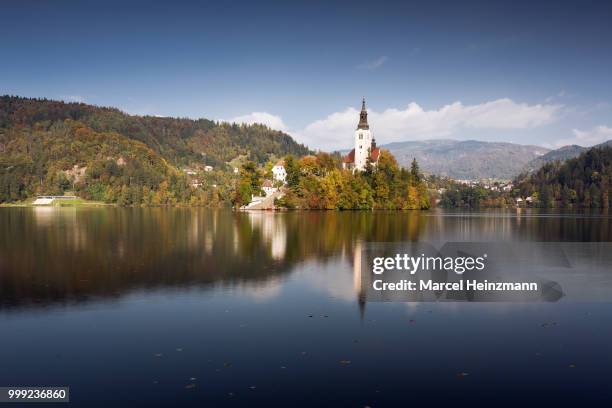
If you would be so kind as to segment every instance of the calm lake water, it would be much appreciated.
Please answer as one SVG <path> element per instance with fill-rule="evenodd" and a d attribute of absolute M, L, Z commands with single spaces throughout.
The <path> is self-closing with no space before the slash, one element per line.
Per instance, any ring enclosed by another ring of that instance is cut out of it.
<path fill-rule="evenodd" d="M 611 263 L 607 274 L 589 275 L 589 267 L 568 271 L 568 295 L 555 302 L 507 303 L 455 302 L 370 302 L 359 295 L 354 259 L 356 246 L 371 242 L 580 242 L 603 243 L 612 241 L 612 218 L 609 214 L 587 213 L 565 214 L 522 211 L 444 212 L 343 212 L 242 213 L 193 209 L 0 208 L 0 386 L 19 385 L 71 386 L 71 405 L 84 407 L 133 406 L 345 406 L 350 407 L 470 405 L 505 406 L 563 403 L 600 404 L 612 402 L 612 318 Z M 598 301 L 571 297 L 581 283 L 600 289 Z"/>

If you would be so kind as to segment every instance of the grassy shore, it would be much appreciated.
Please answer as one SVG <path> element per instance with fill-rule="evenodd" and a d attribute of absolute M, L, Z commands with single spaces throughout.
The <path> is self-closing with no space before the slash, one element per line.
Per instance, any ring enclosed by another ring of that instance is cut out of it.
<path fill-rule="evenodd" d="M 51 204 L 47 205 L 39 206 L 42 207 L 92 207 L 113 206 L 113 204 L 109 204 L 99 201 L 92 201 L 79 198 L 74 199 L 66 199 L 54 200 Z M 36 198 L 31 198 L 26 200 L 8 203 L 0 203 L 0 207 L 40 207 L 32 205 Z"/>

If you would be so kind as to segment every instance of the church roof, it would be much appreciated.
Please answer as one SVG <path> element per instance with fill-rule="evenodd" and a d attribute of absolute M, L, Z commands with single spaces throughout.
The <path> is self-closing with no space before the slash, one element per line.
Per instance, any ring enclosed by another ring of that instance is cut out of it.
<path fill-rule="evenodd" d="M 343 160 L 344 163 L 353 163 L 354 161 L 355 149 L 352 149 L 349 153 L 349 154 L 344 157 Z"/>
<path fill-rule="evenodd" d="M 373 148 L 371 152 L 371 157 L 372 161 L 377 162 L 379 158 L 380 154 L 380 149 L 378 148 Z"/>
<path fill-rule="evenodd" d="M 345 163 L 354 163 L 355 159 L 354 160 L 355 153 L 355 149 L 353 149 L 341 160 Z M 373 162 L 377 162 L 379 158 L 380 154 L 380 148 L 373 148 L 370 155 L 371 159 Z"/>

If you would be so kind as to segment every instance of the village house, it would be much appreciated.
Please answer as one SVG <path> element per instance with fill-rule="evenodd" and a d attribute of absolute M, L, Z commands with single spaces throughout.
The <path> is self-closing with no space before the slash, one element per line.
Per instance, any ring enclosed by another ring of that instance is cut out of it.
<path fill-rule="evenodd" d="M 267 197 L 276 191 L 278 191 L 277 190 L 276 186 L 275 188 L 272 181 L 270 180 L 265 180 L 262 185 L 262 189 Z"/>
<path fill-rule="evenodd" d="M 286 183 L 286 179 L 287 173 L 286 174 L 285 164 L 284 160 L 280 160 L 273 166 L 272 171 L 274 180 L 279 181 L 283 183 Z"/>

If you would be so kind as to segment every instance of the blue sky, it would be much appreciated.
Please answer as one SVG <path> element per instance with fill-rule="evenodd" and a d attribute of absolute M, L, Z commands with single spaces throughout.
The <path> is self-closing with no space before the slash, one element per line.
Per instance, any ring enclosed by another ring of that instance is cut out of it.
<path fill-rule="evenodd" d="M 537 144 L 550 147 L 570 143 L 589 145 L 612 138 L 612 2 L 566 2 L 478 1 L 360 2 L 188 2 L 36 1 L 4 2 L 0 16 L 0 93 L 80 101 L 118 107 L 128 113 L 263 122 L 285 131 L 314 148 L 333 149 L 350 145 L 361 97 L 367 98 L 373 132 L 379 143 L 434 138 L 473 139 Z"/>

